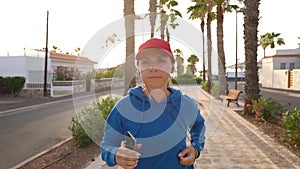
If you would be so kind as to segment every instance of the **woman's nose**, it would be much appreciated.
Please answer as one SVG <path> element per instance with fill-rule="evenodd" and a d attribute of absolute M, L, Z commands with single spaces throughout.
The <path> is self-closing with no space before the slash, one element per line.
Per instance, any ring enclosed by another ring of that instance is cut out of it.
<path fill-rule="evenodd" d="M 155 71 L 156 73 L 157 69 L 156 68 L 151 66 L 150 69 L 149 67 L 150 72 Z"/>

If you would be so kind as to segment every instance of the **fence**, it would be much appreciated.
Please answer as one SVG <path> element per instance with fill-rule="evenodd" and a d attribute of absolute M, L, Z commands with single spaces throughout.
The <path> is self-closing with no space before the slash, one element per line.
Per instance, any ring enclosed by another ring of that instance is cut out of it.
<path fill-rule="evenodd" d="M 73 81 L 53 81 L 51 87 L 51 93 L 50 91 L 51 97 L 63 95 L 67 95 L 76 93 L 85 92 L 86 90 L 86 81 L 84 80 L 77 80 Z"/>
<path fill-rule="evenodd" d="M 69 95 L 82 92 L 91 91 L 103 91 L 112 89 L 119 89 L 124 87 L 124 79 L 122 78 L 103 78 L 101 79 L 84 80 L 64 81 L 51 81 L 53 82 L 47 84 L 47 90 L 51 97 L 55 97 L 65 95 Z M 33 97 L 43 96 L 44 87 L 44 83 L 26 83 L 22 91 L 22 96 Z"/>

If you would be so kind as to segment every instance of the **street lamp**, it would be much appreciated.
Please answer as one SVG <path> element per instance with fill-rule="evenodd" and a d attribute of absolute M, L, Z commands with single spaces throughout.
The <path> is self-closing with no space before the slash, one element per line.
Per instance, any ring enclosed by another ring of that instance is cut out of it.
<path fill-rule="evenodd" d="M 237 24 L 237 12 L 238 14 L 237 9 L 235 9 L 236 19 L 235 17 L 236 21 L 236 37 L 235 42 L 236 40 L 235 44 L 236 42 L 236 49 L 235 53 L 236 51 L 235 56 L 235 89 L 237 89 L 237 64 L 238 60 L 237 57 L 238 53 L 237 55 L 238 51 L 238 48 L 237 50 L 238 46 L 238 42 L 236 41 L 238 41 L 237 34 L 238 36 L 237 31 L 237 27 L 238 29 Z"/>
<path fill-rule="evenodd" d="M 231 6 L 235 11 L 235 13 L 236 17 L 235 15 L 236 23 L 236 37 L 235 41 L 236 45 L 235 56 L 235 89 L 237 89 L 237 75 L 238 71 L 237 73 L 238 65 L 238 25 L 237 27 L 238 23 L 237 14 L 239 12 L 243 12 L 242 8 L 238 7 L 240 6 L 235 5 L 231 5 Z"/>

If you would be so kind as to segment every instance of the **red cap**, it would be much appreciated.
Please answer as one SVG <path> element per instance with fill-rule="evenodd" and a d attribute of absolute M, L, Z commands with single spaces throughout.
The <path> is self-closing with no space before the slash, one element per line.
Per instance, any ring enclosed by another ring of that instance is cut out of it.
<path fill-rule="evenodd" d="M 162 39 L 154 38 L 152 38 L 140 45 L 139 50 L 136 56 L 136 59 L 138 59 L 139 55 L 142 51 L 146 49 L 153 48 L 159 49 L 163 51 L 167 54 L 172 58 L 174 58 L 173 53 L 172 55 L 172 50 L 171 50 L 169 42 L 166 41 Z"/>

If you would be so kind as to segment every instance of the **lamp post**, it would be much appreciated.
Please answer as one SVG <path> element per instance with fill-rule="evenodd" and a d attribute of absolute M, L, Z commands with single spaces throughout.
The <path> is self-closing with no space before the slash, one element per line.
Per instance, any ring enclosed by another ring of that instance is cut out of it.
<path fill-rule="evenodd" d="M 238 71 L 237 73 L 238 65 L 238 21 L 237 16 L 238 12 L 242 12 L 242 10 L 239 6 L 235 5 L 231 5 L 231 6 L 235 11 L 235 19 L 236 25 L 234 26 L 236 26 L 235 30 L 236 28 L 235 32 L 236 34 L 235 38 L 236 36 L 235 41 L 236 44 L 235 49 L 235 89 L 237 89 L 237 75 Z"/>
<path fill-rule="evenodd" d="M 236 7 L 235 9 L 235 13 L 236 17 L 235 15 L 236 23 L 236 37 L 235 41 L 236 45 L 235 56 L 235 89 L 237 89 L 237 64 L 238 60 L 237 57 L 238 53 L 237 55 L 238 50 L 237 52 L 238 45 L 238 41 L 237 43 L 238 39 L 238 38 L 237 34 L 238 36 L 237 29 L 237 12 L 238 14 Z"/>

